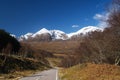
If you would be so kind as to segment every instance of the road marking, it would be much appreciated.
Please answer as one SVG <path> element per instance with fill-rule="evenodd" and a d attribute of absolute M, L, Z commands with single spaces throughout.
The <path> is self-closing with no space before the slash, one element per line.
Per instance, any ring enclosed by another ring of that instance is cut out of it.
<path fill-rule="evenodd" d="M 39 80 L 39 78 L 35 79 L 38 80 Z"/>
<path fill-rule="evenodd" d="M 56 68 L 56 80 L 58 80 L 58 70 Z"/>
<path fill-rule="evenodd" d="M 35 79 L 38 80 L 39 80 L 39 78 Z"/>

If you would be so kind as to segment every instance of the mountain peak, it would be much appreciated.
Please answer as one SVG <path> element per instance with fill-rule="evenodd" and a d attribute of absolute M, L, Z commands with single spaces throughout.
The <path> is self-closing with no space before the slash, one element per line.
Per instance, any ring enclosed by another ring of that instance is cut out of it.
<path fill-rule="evenodd" d="M 93 26 L 86 26 L 88 27 L 83 27 L 83 28 L 77 31 L 77 33 L 81 33 L 82 32 L 84 34 L 89 33 L 87 32 L 92 32 L 98 30 L 103 30 L 101 28 Z"/>
<path fill-rule="evenodd" d="M 99 31 L 103 31 L 103 29 L 98 27 L 92 26 L 86 26 L 88 27 L 84 27 L 77 31 L 78 32 L 69 33 L 68 36 L 69 38 L 75 35 L 82 34 L 84 35 L 88 33 L 88 32 Z"/>
<path fill-rule="evenodd" d="M 43 32 L 48 31 L 46 28 L 43 28 L 39 31 Z"/>
<path fill-rule="evenodd" d="M 60 30 L 52 30 L 49 32 L 51 32 L 53 40 L 59 39 L 66 40 L 67 38 L 67 34 L 64 34 L 66 33 Z"/>
<path fill-rule="evenodd" d="M 69 39 L 73 36 L 80 35 L 81 34 L 85 35 L 90 32 L 97 31 L 103 31 L 103 29 L 98 27 L 92 26 L 86 26 L 88 27 L 84 27 L 79 30 L 76 32 L 71 33 L 67 34 L 62 31 L 58 30 L 48 30 L 45 28 L 40 29 L 39 31 L 33 34 L 34 33 L 28 33 L 22 36 L 21 35 L 21 39 L 29 39 L 29 37 L 33 39 L 38 35 L 46 34 L 50 34 L 49 35 L 50 38 L 51 36 L 52 40 L 60 40 L 58 39 L 65 40 Z"/>
<path fill-rule="evenodd" d="M 27 36 L 34 34 L 29 32 L 24 35 L 29 35 Z"/>
<path fill-rule="evenodd" d="M 25 35 L 21 35 L 19 39 L 19 41 L 27 40 L 27 39 L 33 35 L 33 33 L 28 33 L 30 32 L 26 33 Z"/>
<path fill-rule="evenodd" d="M 40 34 L 45 33 L 49 33 L 49 30 L 45 29 L 47 28 L 43 28 L 37 32 L 36 33 Z"/>
<path fill-rule="evenodd" d="M 34 36 L 38 35 L 46 33 L 49 33 L 50 35 L 50 31 L 45 28 L 43 28 L 37 32 L 35 34 L 34 33 L 32 37 L 36 37 Z"/>

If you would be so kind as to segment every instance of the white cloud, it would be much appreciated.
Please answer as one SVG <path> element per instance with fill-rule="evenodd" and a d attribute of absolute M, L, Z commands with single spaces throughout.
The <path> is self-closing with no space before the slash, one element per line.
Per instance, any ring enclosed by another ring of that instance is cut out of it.
<path fill-rule="evenodd" d="M 93 16 L 93 19 L 100 21 L 99 22 L 97 26 L 101 27 L 102 28 L 106 28 L 108 24 L 107 23 L 106 21 L 108 20 L 109 16 L 110 13 L 105 13 L 103 14 L 95 14 L 95 16 Z"/>
<path fill-rule="evenodd" d="M 97 26 L 104 29 L 104 28 L 108 27 L 108 26 L 107 22 L 103 22 L 101 20 Z"/>
<path fill-rule="evenodd" d="M 80 26 L 78 25 L 72 25 L 72 28 L 76 28 Z"/>
<path fill-rule="evenodd" d="M 103 20 L 103 21 L 107 20 L 110 14 L 111 13 L 103 13 L 101 14 L 95 14 L 95 16 L 93 16 L 93 19 L 99 20 Z"/>
<path fill-rule="evenodd" d="M 93 18 L 97 20 L 100 20 L 104 18 L 105 16 L 101 14 L 95 14 L 95 16 Z"/>

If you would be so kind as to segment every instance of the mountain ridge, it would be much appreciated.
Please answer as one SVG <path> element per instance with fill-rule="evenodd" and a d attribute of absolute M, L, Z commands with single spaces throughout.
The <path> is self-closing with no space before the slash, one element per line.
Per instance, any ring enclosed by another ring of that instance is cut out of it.
<path fill-rule="evenodd" d="M 79 30 L 78 31 L 67 34 L 68 36 L 69 37 L 73 37 L 71 36 L 76 35 L 80 34 L 84 35 L 89 32 L 97 31 L 101 30 L 99 31 L 103 31 L 103 29 L 98 27 L 92 26 L 86 26 L 88 27 L 84 27 Z"/>
<path fill-rule="evenodd" d="M 44 38 L 44 35 L 50 35 L 48 36 L 52 39 L 50 40 L 65 40 L 69 39 L 73 36 L 83 34 L 81 35 L 85 35 L 89 32 L 98 31 L 103 31 L 103 29 L 98 27 L 92 26 L 86 26 L 88 27 L 84 27 L 79 30 L 75 32 L 70 33 L 68 34 L 60 30 L 49 30 L 45 28 L 43 28 L 38 31 L 34 33 L 28 33 L 24 35 L 22 35 L 19 37 L 19 41 L 22 41 L 27 40 L 32 38 L 33 39 L 37 37 L 41 38 L 39 37 L 43 38 Z M 41 36 L 42 34 L 42 37 Z"/>

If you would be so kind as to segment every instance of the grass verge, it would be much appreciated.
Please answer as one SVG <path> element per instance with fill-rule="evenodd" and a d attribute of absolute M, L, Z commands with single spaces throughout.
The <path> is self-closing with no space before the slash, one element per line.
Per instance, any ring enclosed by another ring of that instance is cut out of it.
<path fill-rule="evenodd" d="M 85 64 L 82 64 L 74 66 L 70 68 L 64 69 L 60 69 L 59 76 L 60 74 L 60 80 L 120 80 L 120 67 L 118 66 L 107 64 L 94 64 L 89 63 Z"/>

